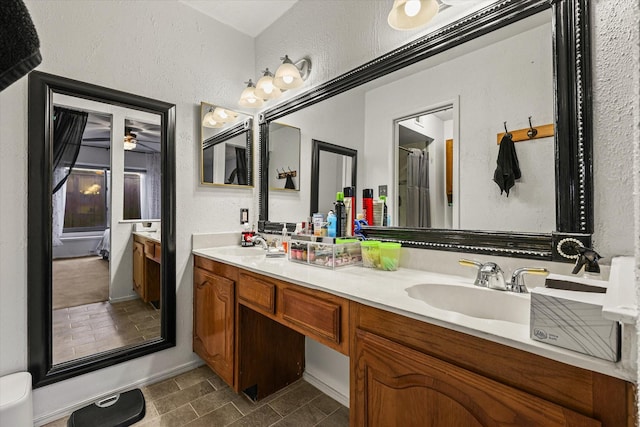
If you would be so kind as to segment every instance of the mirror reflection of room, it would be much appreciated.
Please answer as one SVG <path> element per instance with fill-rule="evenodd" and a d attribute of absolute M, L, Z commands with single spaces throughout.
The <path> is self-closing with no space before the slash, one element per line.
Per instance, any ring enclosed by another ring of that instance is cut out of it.
<path fill-rule="evenodd" d="M 131 245 L 132 224 L 123 220 L 152 219 L 159 230 L 160 206 L 160 141 L 159 118 L 149 114 L 55 93 L 53 132 L 54 159 L 52 193 L 53 228 L 52 277 L 53 361 L 54 365 L 160 337 L 160 313 L 157 307 L 144 301 L 134 290 Z"/>
<path fill-rule="evenodd" d="M 249 182 L 251 163 L 250 165 L 251 145 L 248 141 L 252 134 L 250 123 L 250 116 L 217 105 L 201 102 L 201 184 L 228 185 L 240 185 L 244 186 L 253 185 Z"/>
<path fill-rule="evenodd" d="M 448 105 L 397 122 L 398 165 L 396 178 L 398 185 L 398 221 L 396 225 L 407 227 L 451 228 L 453 223 L 453 105 Z"/>
<path fill-rule="evenodd" d="M 269 123 L 269 190 L 300 190 L 299 179 L 300 153 L 300 144 L 301 132 L 299 128 L 279 123 Z"/>

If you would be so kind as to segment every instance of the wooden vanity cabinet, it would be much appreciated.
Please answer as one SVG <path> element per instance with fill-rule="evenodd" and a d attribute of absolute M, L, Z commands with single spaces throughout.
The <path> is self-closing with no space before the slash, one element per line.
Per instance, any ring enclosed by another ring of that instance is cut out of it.
<path fill-rule="evenodd" d="M 161 244 L 153 240 L 134 234 L 133 243 L 133 288 L 143 301 L 147 303 L 152 302 L 156 303 L 160 301 L 161 267 Z"/>
<path fill-rule="evenodd" d="M 237 268 L 195 256 L 193 302 L 193 349 L 226 383 L 235 388 L 234 362 L 235 352 L 235 286 L 237 279 Z"/>
<path fill-rule="evenodd" d="M 238 297 L 239 303 L 251 308 L 272 319 L 345 355 L 349 356 L 349 339 L 348 335 L 349 327 L 349 300 L 321 291 L 315 290 L 245 271 L 241 271 L 239 277 L 239 290 Z"/>
<path fill-rule="evenodd" d="M 523 351 L 356 303 L 351 304 L 352 341 L 351 364 L 351 426 L 373 426 L 394 425 L 427 427 L 434 426 L 581 426 L 630 427 L 635 426 L 634 386 L 628 382 L 554 361 Z"/>

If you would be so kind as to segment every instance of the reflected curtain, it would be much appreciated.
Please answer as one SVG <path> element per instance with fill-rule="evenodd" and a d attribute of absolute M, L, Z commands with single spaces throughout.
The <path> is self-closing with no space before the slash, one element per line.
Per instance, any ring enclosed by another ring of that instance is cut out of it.
<path fill-rule="evenodd" d="M 57 193 L 66 181 L 76 162 L 82 142 L 82 137 L 87 123 L 88 113 L 69 109 L 61 107 L 54 106 L 53 147 L 53 171 L 52 194 Z"/>
<path fill-rule="evenodd" d="M 54 170 L 53 176 L 54 182 L 65 179 L 60 188 L 63 191 L 59 191 L 52 195 L 52 246 L 62 246 L 63 244 L 61 237 L 63 233 L 66 202 L 66 178 L 64 178 L 66 174 L 65 170 L 63 168 Z"/>
<path fill-rule="evenodd" d="M 236 161 L 236 166 L 237 180 L 239 185 L 247 185 L 247 168 L 246 149 L 241 147 L 235 147 Z"/>
<path fill-rule="evenodd" d="M 145 182 L 145 194 L 147 201 L 147 210 L 145 218 L 148 219 L 161 219 L 161 157 L 160 153 L 155 152 L 153 153 L 147 153 L 145 156 L 146 169 Z"/>
<path fill-rule="evenodd" d="M 429 163 L 428 153 L 426 150 L 412 149 L 412 152 L 408 155 L 407 164 L 407 191 L 406 214 L 406 227 L 430 227 Z"/>

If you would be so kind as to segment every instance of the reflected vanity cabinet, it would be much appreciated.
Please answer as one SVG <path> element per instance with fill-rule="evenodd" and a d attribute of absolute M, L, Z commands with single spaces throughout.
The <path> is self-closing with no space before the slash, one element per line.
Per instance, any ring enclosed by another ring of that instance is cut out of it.
<path fill-rule="evenodd" d="M 160 287 L 161 277 L 160 273 L 161 253 L 161 244 L 156 241 L 134 233 L 133 244 L 133 288 L 143 301 L 147 303 L 152 302 L 158 302 L 160 299 Z"/>

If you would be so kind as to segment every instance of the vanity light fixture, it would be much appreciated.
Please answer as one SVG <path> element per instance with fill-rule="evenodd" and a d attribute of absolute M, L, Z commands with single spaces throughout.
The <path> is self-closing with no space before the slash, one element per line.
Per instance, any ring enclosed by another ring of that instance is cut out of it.
<path fill-rule="evenodd" d="M 134 133 L 132 133 L 128 130 L 125 136 L 124 135 L 124 140 L 123 144 L 124 150 L 132 150 L 136 148 L 137 142 L 136 137 L 138 136 Z"/>
<path fill-rule="evenodd" d="M 289 58 L 287 54 L 280 59 L 284 61 L 277 70 L 273 80 L 273 84 L 280 89 L 285 90 L 296 88 L 301 86 L 308 77 L 311 70 L 311 60 L 307 57 L 301 59 L 294 64 Z"/>
<path fill-rule="evenodd" d="M 227 123 L 234 121 L 237 118 L 238 114 L 230 110 L 225 109 L 221 107 L 216 107 L 213 111 L 213 119 L 218 122 Z"/>
<path fill-rule="evenodd" d="M 259 97 L 265 100 L 276 99 L 280 97 L 282 93 L 279 87 L 274 85 L 274 76 L 267 67 L 263 72 L 263 77 L 259 79 L 256 85 L 255 94 Z"/>
<path fill-rule="evenodd" d="M 262 106 L 264 102 L 262 98 L 258 97 L 255 92 L 255 86 L 251 79 L 248 80 L 250 81 L 246 82 L 247 86 L 242 93 L 239 102 L 238 102 L 240 106 L 251 108 L 258 108 Z"/>
<path fill-rule="evenodd" d="M 204 127 L 213 128 L 220 128 L 224 125 L 223 121 L 216 118 L 215 111 L 211 106 L 209 110 L 204 116 L 202 120 L 202 124 Z"/>
<path fill-rule="evenodd" d="M 439 5 L 437 0 L 395 0 L 388 17 L 388 24 L 393 28 L 397 30 L 411 30 L 416 29 L 425 25 L 432 20 L 439 10 Z"/>

